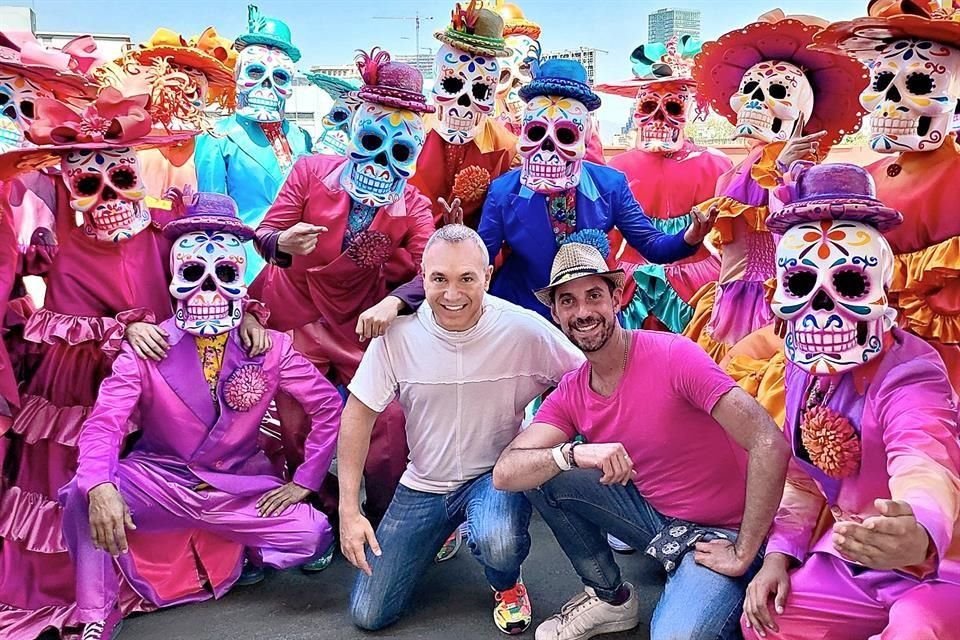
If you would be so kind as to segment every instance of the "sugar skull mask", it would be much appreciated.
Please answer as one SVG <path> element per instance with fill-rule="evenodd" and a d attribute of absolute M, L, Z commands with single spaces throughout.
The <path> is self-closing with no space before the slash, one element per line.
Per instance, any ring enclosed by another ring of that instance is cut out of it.
<path fill-rule="evenodd" d="M 353 118 L 350 140 L 346 152 L 349 162 L 342 174 L 341 183 L 345 190 L 357 201 L 371 206 L 383 206 L 393 203 L 400 198 L 407 180 L 415 174 L 417 159 L 422 149 L 425 137 L 424 125 L 421 116 L 411 111 L 364 102 Z"/>
<path fill-rule="evenodd" d="M 24 132 L 30 127 L 35 116 L 35 100 L 40 97 L 53 97 L 53 94 L 42 89 L 21 76 L 0 73 L 0 153 L 21 147 L 25 144 Z"/>
<path fill-rule="evenodd" d="M 435 62 L 437 79 L 432 90 L 438 121 L 436 131 L 444 140 L 452 144 L 464 144 L 472 140 L 477 134 L 484 118 L 491 114 L 494 106 L 500 69 L 498 58 L 471 54 L 445 44 L 439 49 Z"/>
<path fill-rule="evenodd" d="M 514 123 L 519 125 L 524 109 L 524 103 L 519 94 L 519 89 L 532 81 L 532 77 L 528 58 L 540 59 L 540 46 L 537 40 L 524 35 L 513 35 L 505 37 L 505 47 L 511 54 L 502 61 L 497 91 L 497 103 L 498 113 Z"/>
<path fill-rule="evenodd" d="M 736 138 L 750 138 L 765 142 L 783 141 L 791 138 L 801 115 L 807 123 L 813 111 L 814 95 L 811 84 L 801 69 L 790 63 L 779 61 L 764 61 L 753 66 L 743 75 L 739 91 L 730 98 L 730 105 L 737 113 Z"/>
<path fill-rule="evenodd" d="M 579 184 L 590 124 L 589 111 L 583 103 L 571 98 L 552 96 L 537 96 L 527 102 L 523 117 L 521 134 L 518 146 L 522 162 L 520 179 L 522 184 L 538 193 L 553 193 L 574 187 Z"/>
<path fill-rule="evenodd" d="M 131 238 L 149 225 L 150 215 L 143 203 L 146 193 L 142 182 L 139 161 L 134 150 L 126 148 L 110 150 L 79 150 L 68 153 L 61 161 L 62 177 L 71 195 L 70 206 L 83 215 L 83 231 L 89 236 L 103 242 L 120 242 Z"/>
<path fill-rule="evenodd" d="M 318 140 L 321 145 L 339 155 L 345 155 L 350 136 L 350 130 L 352 119 L 362 102 L 357 96 L 356 92 L 346 92 L 335 99 L 330 111 L 322 117 L 321 124 L 323 132 Z"/>
<path fill-rule="evenodd" d="M 236 112 L 239 116 L 259 122 L 278 122 L 283 120 L 286 100 L 292 95 L 295 66 L 289 55 L 280 49 L 258 45 L 249 45 L 239 52 L 236 68 L 237 105 Z"/>
<path fill-rule="evenodd" d="M 693 100 L 693 86 L 686 82 L 673 82 L 671 83 L 658 83 L 642 87 L 638 93 L 633 119 L 637 131 L 636 148 L 650 153 L 668 153 L 678 151 L 683 147 L 685 140 L 684 129 Z"/>
<path fill-rule="evenodd" d="M 882 153 L 897 153 L 905 151 L 928 151 L 941 146 L 951 125 L 960 90 L 960 50 L 933 42 L 918 40 L 897 40 L 884 45 L 877 58 L 870 63 L 871 83 L 861 95 L 861 103 L 870 113 L 870 146 L 874 151 Z"/>
<path fill-rule="evenodd" d="M 246 260 L 245 252 L 240 239 L 232 233 L 199 230 L 186 233 L 177 238 L 171 251 L 171 271 L 173 275 L 169 289 L 171 295 L 176 301 L 175 322 L 179 328 L 194 335 L 207 336 L 222 334 L 238 326 L 242 317 L 242 301 L 247 291 L 244 279 Z"/>
<path fill-rule="evenodd" d="M 888 306 L 887 290 L 892 280 L 894 262 L 891 248 L 880 232 L 873 227 L 859 222 L 835 220 L 803 223 L 790 228 L 782 237 L 777 248 L 777 286 L 772 302 L 772 312 L 789 323 L 785 345 L 787 357 L 804 370 L 817 375 L 833 375 L 859 366 L 880 354 L 883 334 L 893 326 L 895 311 Z"/>

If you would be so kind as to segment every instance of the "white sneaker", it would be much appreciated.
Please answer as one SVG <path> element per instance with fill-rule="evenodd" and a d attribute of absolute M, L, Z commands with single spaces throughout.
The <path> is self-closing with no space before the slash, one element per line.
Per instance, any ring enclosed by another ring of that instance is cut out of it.
<path fill-rule="evenodd" d="M 635 549 L 628 544 L 620 540 L 611 534 L 607 534 L 607 538 L 608 544 L 613 551 L 623 554 L 631 554 L 635 552 Z"/>
<path fill-rule="evenodd" d="M 584 593 L 576 595 L 561 608 L 560 612 L 544 621 L 536 630 L 535 640 L 586 640 L 597 635 L 630 630 L 637 626 L 640 620 L 639 601 L 635 588 L 629 583 L 624 584 L 631 591 L 628 600 L 620 606 L 611 605 L 598 598 L 592 588 L 586 587 Z"/>

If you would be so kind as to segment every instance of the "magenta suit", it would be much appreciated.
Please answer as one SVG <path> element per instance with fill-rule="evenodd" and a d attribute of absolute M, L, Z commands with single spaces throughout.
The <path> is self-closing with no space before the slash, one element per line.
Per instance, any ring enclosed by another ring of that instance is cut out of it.
<path fill-rule="evenodd" d="M 170 335 L 171 350 L 161 363 L 139 359 L 125 343 L 81 432 L 76 480 L 60 493 L 65 508 L 64 535 L 77 566 L 77 602 L 81 621 L 104 620 L 117 599 L 119 579 L 109 553 L 96 549 L 91 541 L 86 494 L 101 483 L 114 482 L 128 505 L 142 543 L 148 542 L 150 533 L 183 528 L 201 528 L 258 551 L 264 563 L 280 568 L 302 563 L 328 547 L 333 534 L 325 516 L 305 503 L 297 504 L 278 516 L 263 518 L 257 513 L 256 502 L 264 493 L 283 484 L 258 446 L 259 426 L 272 398 L 280 389 L 299 401 L 313 423 L 307 438 L 305 460 L 293 480 L 306 488 L 318 489 L 334 456 L 341 401 L 338 392 L 293 348 L 289 336 L 271 331 L 273 346 L 266 355 L 250 358 L 234 330 L 228 341 L 217 388 L 217 408 L 204 378 L 195 340 L 169 320 L 160 325 Z M 141 437 L 127 457 L 119 457 L 127 422 L 135 415 L 139 415 Z M 135 562 L 125 553 L 117 563 L 127 579 L 150 600 L 149 586 L 139 580 Z M 239 575 L 240 563 L 236 563 L 234 578 Z"/>
<path fill-rule="evenodd" d="M 783 615 L 773 616 L 781 632 L 766 631 L 767 638 L 855 640 L 898 638 L 917 640 L 956 638 L 960 624 L 960 448 L 957 441 L 957 406 L 942 360 L 933 348 L 915 336 L 894 328 L 890 347 L 876 360 L 842 375 L 827 407 L 847 417 L 860 435 L 862 452 L 859 471 L 843 479 L 832 478 L 798 455 L 799 417 L 812 376 L 792 364 L 788 366 L 785 434 L 795 452 L 784 494 L 765 553 L 784 553 L 802 564 L 791 572 L 791 589 Z M 931 539 L 932 556 L 924 564 L 899 571 L 874 570 L 846 561 L 833 547 L 831 528 L 817 529 L 821 513 L 828 507 L 835 520 L 861 521 L 878 513 L 873 502 L 878 498 L 906 501 Z M 747 638 L 759 637 L 753 630 L 743 627 Z"/>

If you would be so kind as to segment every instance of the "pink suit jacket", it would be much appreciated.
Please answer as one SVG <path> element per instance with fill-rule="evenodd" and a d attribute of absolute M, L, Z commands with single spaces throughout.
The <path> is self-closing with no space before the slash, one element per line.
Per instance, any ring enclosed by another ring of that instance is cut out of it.
<path fill-rule="evenodd" d="M 799 418 L 812 376 L 792 364 L 788 366 L 785 434 L 795 453 L 791 461 L 785 490 L 765 552 L 781 552 L 803 562 L 809 553 L 822 552 L 840 556 L 833 548 L 830 529 L 822 533 L 815 529 L 824 506 L 829 507 L 836 520 L 862 520 L 878 514 L 873 501 L 878 498 L 906 501 L 931 538 L 938 566 L 909 568 L 910 575 L 960 584 L 960 445 L 957 440 L 957 404 L 942 361 L 934 349 L 917 337 L 894 328 L 893 341 L 876 366 L 867 365 L 843 375 L 828 406 L 851 420 L 855 427 L 859 421 L 862 453 L 859 471 L 850 477 L 834 480 L 797 455 Z"/>
<path fill-rule="evenodd" d="M 295 471 L 294 482 L 317 491 L 334 456 L 342 401 L 337 391 L 306 359 L 293 349 L 289 336 L 271 331 L 272 347 L 267 354 L 250 359 L 235 329 L 228 339 L 217 389 L 220 407 L 219 416 L 203 373 L 194 338 L 177 328 L 172 318 L 160 325 L 169 335 L 170 351 L 161 363 L 138 358 L 126 342 L 114 363 L 112 375 L 103 382 L 96 404 L 83 427 L 79 440 L 78 486 L 85 496 L 94 486 L 115 480 L 127 420 L 132 418 L 139 424 L 141 436 L 128 457 L 162 465 L 183 477 L 186 484 L 201 481 L 233 495 L 251 495 L 275 488 L 280 482 L 258 444 L 259 425 L 270 402 L 279 389 L 296 398 L 313 423 L 305 445 L 305 462 Z"/>

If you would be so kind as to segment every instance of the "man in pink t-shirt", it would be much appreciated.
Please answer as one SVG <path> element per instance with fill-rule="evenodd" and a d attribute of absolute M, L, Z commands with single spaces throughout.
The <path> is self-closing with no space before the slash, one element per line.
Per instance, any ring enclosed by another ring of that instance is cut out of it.
<path fill-rule="evenodd" d="M 739 637 L 738 621 L 748 580 L 759 567 L 758 556 L 783 490 L 789 450 L 783 437 L 763 408 L 745 393 L 694 343 L 682 336 L 652 331 L 626 331 L 618 322 L 624 277 L 623 271 L 610 271 L 594 247 L 573 243 L 562 246 L 554 262 L 549 286 L 536 292 L 566 335 L 585 353 L 588 362 L 566 375 L 541 407 L 533 422 L 502 454 L 494 470 L 495 487 L 511 491 L 525 491 L 551 529 L 587 588 L 537 629 L 536 640 L 576 640 L 635 627 L 639 622 L 638 598 L 631 584 L 624 582 L 604 535 L 608 533 L 660 560 L 668 571 L 667 585 L 652 618 L 651 638 L 722 639 Z M 570 441 L 580 435 L 586 443 Z"/>

